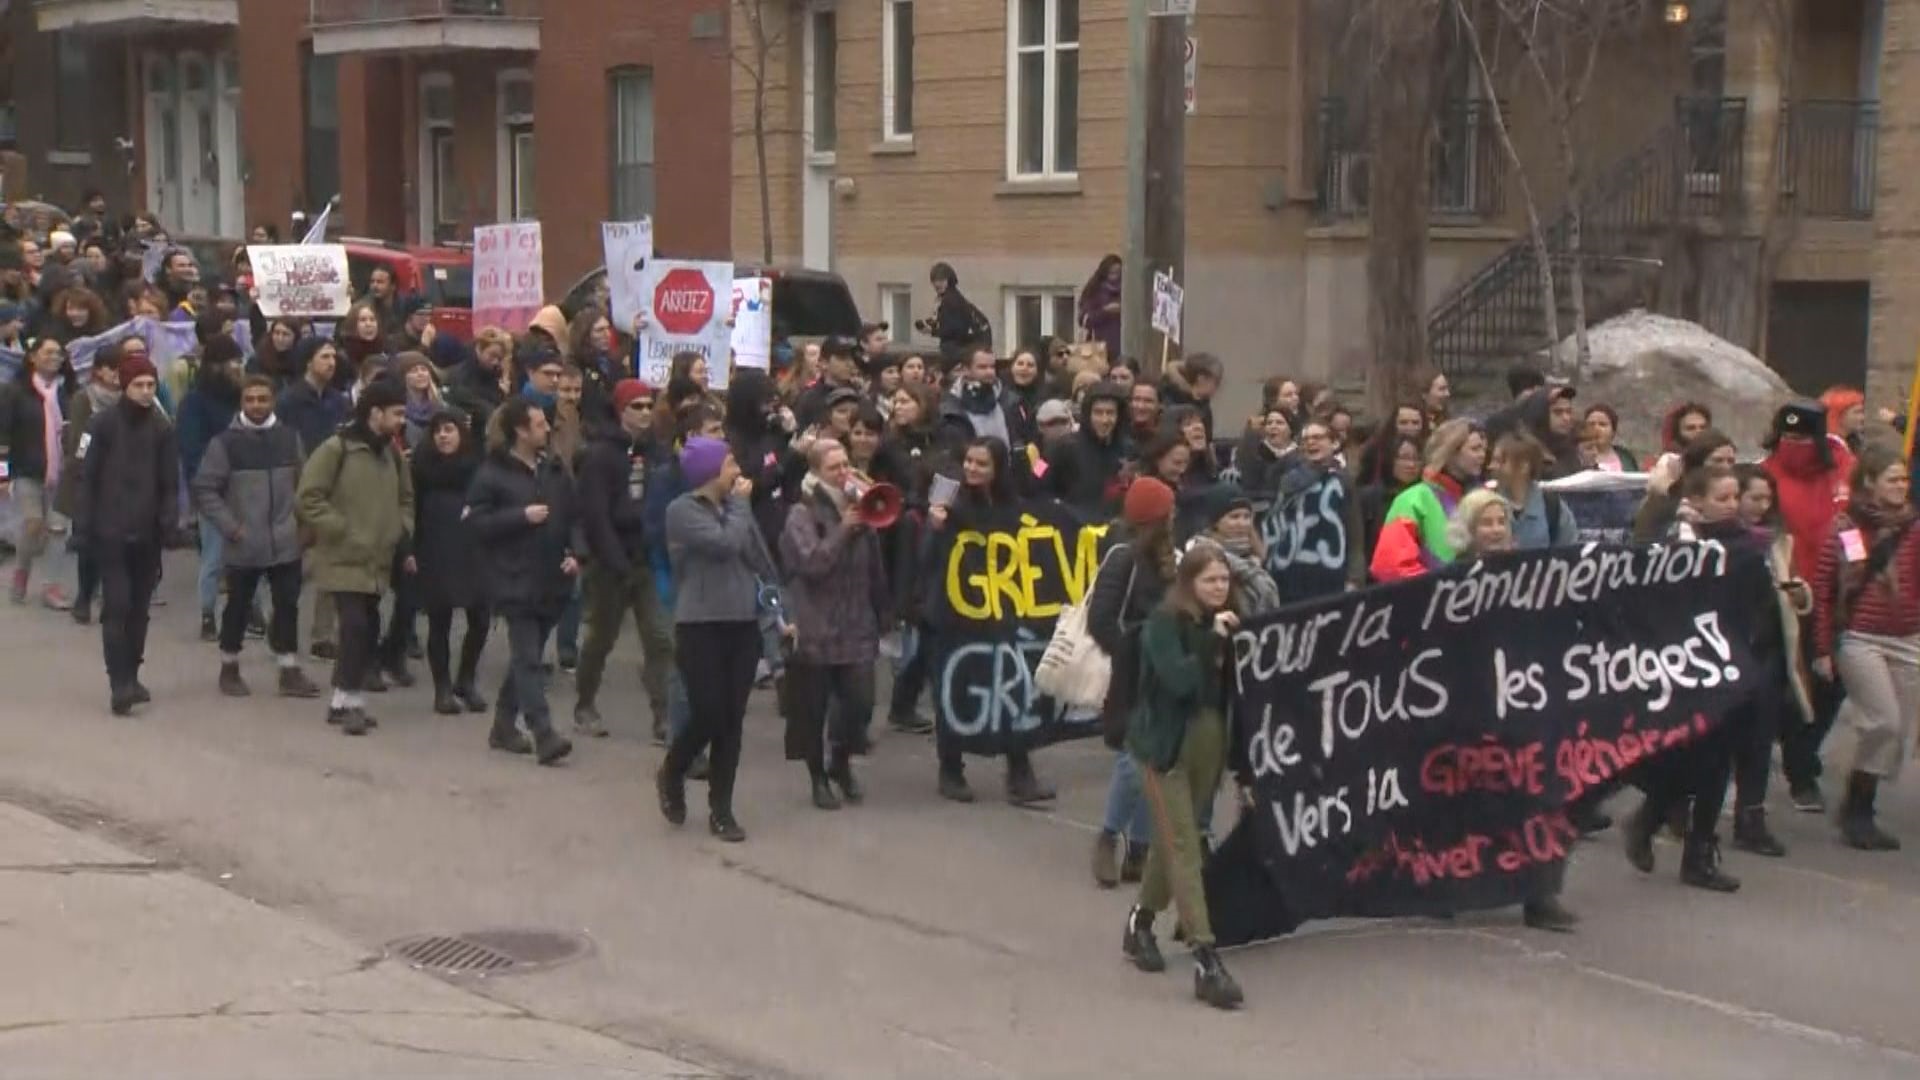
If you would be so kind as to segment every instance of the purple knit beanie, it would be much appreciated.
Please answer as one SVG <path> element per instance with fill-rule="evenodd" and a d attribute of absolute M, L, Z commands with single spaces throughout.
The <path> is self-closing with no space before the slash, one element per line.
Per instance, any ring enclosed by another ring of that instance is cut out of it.
<path fill-rule="evenodd" d="M 679 456 L 684 479 L 692 487 L 702 487 L 720 474 L 724 463 L 730 452 L 728 444 L 722 439 L 695 436 L 687 440 Z"/>

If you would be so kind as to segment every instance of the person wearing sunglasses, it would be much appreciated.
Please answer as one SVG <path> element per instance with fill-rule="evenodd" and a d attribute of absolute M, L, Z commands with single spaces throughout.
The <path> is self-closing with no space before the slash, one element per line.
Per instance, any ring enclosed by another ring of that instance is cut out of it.
<path fill-rule="evenodd" d="M 607 660 L 619 636 L 626 615 L 631 610 L 642 644 L 642 677 L 656 738 L 663 737 L 668 720 L 667 683 L 674 656 L 669 617 L 659 595 L 647 553 L 643 524 L 649 451 L 653 448 L 655 392 L 639 379 L 622 379 L 613 386 L 612 401 L 619 425 L 598 433 L 583 456 L 576 481 L 588 555 L 584 584 L 586 634 L 575 678 L 578 695 L 574 715 L 576 733 L 594 738 L 607 735 L 596 706 Z"/>

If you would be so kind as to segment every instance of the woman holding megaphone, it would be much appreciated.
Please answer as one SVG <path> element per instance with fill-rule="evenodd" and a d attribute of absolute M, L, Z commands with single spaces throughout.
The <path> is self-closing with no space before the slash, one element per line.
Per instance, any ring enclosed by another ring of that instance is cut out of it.
<path fill-rule="evenodd" d="M 880 637 L 892 611 L 886 573 L 876 530 L 889 526 L 901 513 L 899 489 L 878 483 L 852 470 L 845 447 L 834 439 L 821 439 L 809 446 L 801 497 L 789 512 L 779 542 L 786 574 L 786 601 L 798 634 L 787 670 L 788 700 L 785 741 L 787 759 L 806 763 L 815 807 L 826 811 L 862 801 L 862 790 L 851 769 L 851 758 L 867 751 L 875 696 L 874 671 Z"/>

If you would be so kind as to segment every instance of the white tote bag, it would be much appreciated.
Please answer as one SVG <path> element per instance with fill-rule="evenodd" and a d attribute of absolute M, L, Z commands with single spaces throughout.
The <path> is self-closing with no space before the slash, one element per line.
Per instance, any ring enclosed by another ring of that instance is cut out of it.
<path fill-rule="evenodd" d="M 1054 632 L 1036 670 L 1035 683 L 1041 691 L 1062 704 L 1096 709 L 1103 705 L 1111 679 L 1111 658 L 1093 639 L 1087 627 L 1088 609 L 1094 585 L 1090 583 L 1081 603 L 1066 605 L 1058 616 Z"/>

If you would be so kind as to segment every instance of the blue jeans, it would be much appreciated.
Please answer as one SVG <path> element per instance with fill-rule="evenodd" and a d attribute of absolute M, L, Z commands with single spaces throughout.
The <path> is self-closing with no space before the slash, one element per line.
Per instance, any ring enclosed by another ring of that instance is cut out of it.
<path fill-rule="evenodd" d="M 224 551 L 224 537 L 210 518 L 203 516 L 199 522 L 200 555 L 197 584 L 200 610 L 204 614 L 214 613 L 217 607 Z"/>
<path fill-rule="evenodd" d="M 1129 752 L 1123 750 L 1117 753 L 1109 788 L 1102 828 L 1106 831 L 1123 835 L 1131 845 L 1148 846 L 1151 837 L 1150 810 L 1144 798 L 1138 763 Z M 1204 802 L 1197 821 L 1202 836 L 1210 836 L 1214 800 L 1210 797 Z"/>
<path fill-rule="evenodd" d="M 577 575 L 571 597 L 560 615 L 555 630 L 557 655 L 569 661 L 577 661 L 579 653 L 578 644 L 583 612 L 582 596 Z"/>
<path fill-rule="evenodd" d="M 1123 750 L 1117 753 L 1110 781 L 1102 827 L 1104 831 L 1122 835 L 1133 845 L 1147 846 L 1151 840 L 1150 811 L 1143 795 L 1142 784 L 1137 764 L 1129 752 Z"/>
<path fill-rule="evenodd" d="M 670 740 L 677 739 L 690 723 L 691 717 L 691 708 L 685 684 L 676 663 L 670 670 L 667 686 L 668 714 L 668 727 Z"/>

